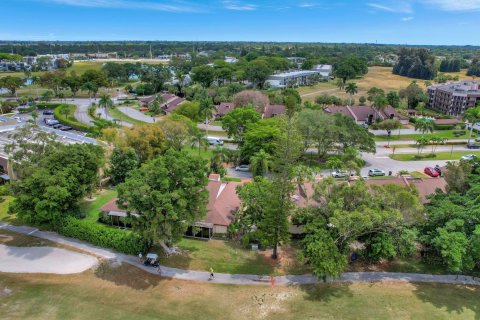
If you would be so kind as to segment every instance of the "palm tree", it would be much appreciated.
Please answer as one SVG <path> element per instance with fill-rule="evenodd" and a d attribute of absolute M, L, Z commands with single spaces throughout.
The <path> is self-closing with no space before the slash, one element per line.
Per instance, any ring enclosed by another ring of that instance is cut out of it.
<path fill-rule="evenodd" d="M 268 173 L 271 168 L 272 162 L 270 154 L 267 153 L 262 149 L 250 158 L 250 169 L 254 177 L 255 176 L 263 176 Z"/>
<path fill-rule="evenodd" d="M 480 121 L 480 106 L 477 105 L 476 107 L 472 108 L 466 110 L 464 114 L 464 119 L 468 121 L 470 124 L 470 131 L 468 140 L 468 144 L 470 144 L 473 131 L 474 124 Z"/>
<path fill-rule="evenodd" d="M 345 90 L 346 93 L 350 94 L 350 105 L 352 105 L 353 95 L 355 95 L 358 91 L 358 87 L 355 82 L 351 82 L 347 83 Z"/>
<path fill-rule="evenodd" d="M 338 88 L 339 90 L 343 90 L 345 86 L 345 85 L 344 81 L 340 78 L 338 78 L 335 83 L 335 84 Z"/>
<path fill-rule="evenodd" d="M 32 111 L 31 116 L 33 119 L 35 123 L 36 121 L 39 116 L 38 112 L 36 111 Z"/>
<path fill-rule="evenodd" d="M 378 120 L 379 116 L 379 115 L 381 111 L 385 110 L 388 104 L 388 101 L 385 96 L 381 95 L 377 95 L 373 100 L 372 106 L 374 109 L 376 113 L 377 117 Z"/>
<path fill-rule="evenodd" d="M 433 133 L 434 129 L 434 124 L 432 120 L 428 118 L 419 118 L 415 123 L 415 131 L 419 131 L 422 133 L 422 137 L 420 138 L 423 138 L 424 134 L 427 132 Z"/>
<path fill-rule="evenodd" d="M 104 109 L 105 118 L 107 118 L 107 109 L 109 108 L 113 108 L 114 106 L 114 104 L 110 96 L 105 94 L 101 96 L 99 102 L 98 101 L 98 106 Z"/>
<path fill-rule="evenodd" d="M 213 111 L 215 107 L 214 105 L 211 97 L 206 97 L 200 101 L 200 114 L 205 115 L 206 134 L 208 135 L 208 124 L 209 118 L 211 118 Z"/>
<path fill-rule="evenodd" d="M 204 132 L 200 130 L 196 129 L 195 129 L 190 138 L 192 148 L 197 147 L 198 147 L 198 154 L 200 157 L 201 153 L 201 148 L 203 147 L 206 149 L 208 145 L 208 141 Z"/>

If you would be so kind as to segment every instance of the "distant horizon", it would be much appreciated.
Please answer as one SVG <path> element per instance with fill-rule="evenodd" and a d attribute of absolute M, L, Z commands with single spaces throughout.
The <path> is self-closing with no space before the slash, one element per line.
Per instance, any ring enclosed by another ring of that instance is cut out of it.
<path fill-rule="evenodd" d="M 50 44 L 58 43 L 120 43 L 124 42 L 141 43 L 172 43 L 176 42 L 183 43 L 239 43 L 274 44 L 300 44 L 323 45 L 362 45 L 385 46 L 413 46 L 417 47 L 421 46 L 430 47 L 475 47 L 480 48 L 480 44 L 476 45 L 470 44 L 455 44 L 451 45 L 445 44 L 419 44 L 397 43 L 386 43 L 364 42 L 331 42 L 309 41 L 285 41 L 239 40 L 137 40 L 131 39 L 119 40 L 14 40 L 16 39 L 8 40 L 0 39 L 0 43 L 52 43 Z"/>
<path fill-rule="evenodd" d="M 480 38 L 474 35 L 480 16 L 480 0 L 341 0 L 337 1 L 311 0 L 150 0 L 3 0 L 0 24 L 0 39 L 7 41 L 82 41 L 87 42 L 134 41 L 229 42 L 319 43 L 374 44 L 422 46 L 480 46 Z"/>

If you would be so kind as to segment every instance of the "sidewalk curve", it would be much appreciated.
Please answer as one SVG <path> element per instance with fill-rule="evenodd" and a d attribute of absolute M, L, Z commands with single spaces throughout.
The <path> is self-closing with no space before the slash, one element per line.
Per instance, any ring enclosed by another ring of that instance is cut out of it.
<path fill-rule="evenodd" d="M 480 285 L 480 278 L 474 278 L 470 276 L 442 275 L 419 274 L 413 273 L 368 272 L 347 272 L 337 279 L 327 279 L 327 282 L 337 282 L 341 283 L 356 282 L 373 282 L 386 281 L 419 282 L 464 285 Z M 14 226 L 4 222 L 0 222 L 0 229 L 5 229 L 10 231 L 37 237 L 77 248 L 86 252 L 108 260 L 114 260 L 127 263 L 152 274 L 158 274 L 157 269 L 145 266 L 135 257 L 99 247 L 74 239 L 64 237 L 53 232 L 40 231 L 37 229 L 25 226 Z M 215 273 L 215 280 L 210 282 L 214 283 L 244 285 L 270 285 L 269 276 L 263 276 L 248 274 L 227 274 Z M 184 280 L 208 282 L 210 272 L 187 270 L 162 266 L 160 268 L 160 275 L 164 277 Z M 311 275 L 287 275 L 274 277 L 277 285 L 302 285 L 319 283 L 322 281 Z"/>

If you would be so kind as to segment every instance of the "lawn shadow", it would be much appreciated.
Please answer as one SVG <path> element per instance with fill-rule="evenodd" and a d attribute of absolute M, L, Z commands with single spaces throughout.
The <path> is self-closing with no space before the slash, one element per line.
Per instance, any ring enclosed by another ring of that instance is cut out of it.
<path fill-rule="evenodd" d="M 94 273 L 97 278 L 114 283 L 119 286 L 127 286 L 136 290 L 146 290 L 158 286 L 159 282 L 166 280 L 158 275 L 151 274 L 133 266 L 131 266 L 125 263 L 118 265 L 115 263 L 103 262 L 95 269 Z"/>
<path fill-rule="evenodd" d="M 298 287 L 306 293 L 306 299 L 311 301 L 324 302 L 329 302 L 334 299 L 338 299 L 347 297 L 348 298 L 353 296 L 353 293 L 350 289 L 350 283 L 321 283 L 313 285 L 305 285 Z"/>
<path fill-rule="evenodd" d="M 474 314 L 475 320 L 480 320 L 480 286 L 453 285 L 445 284 L 421 283 L 412 283 L 415 287 L 414 294 L 424 302 L 429 303 L 440 309 L 440 308 L 445 309 L 450 313 L 458 316 L 463 314 L 467 310 L 471 310 Z M 442 295 L 438 293 L 442 291 Z"/>

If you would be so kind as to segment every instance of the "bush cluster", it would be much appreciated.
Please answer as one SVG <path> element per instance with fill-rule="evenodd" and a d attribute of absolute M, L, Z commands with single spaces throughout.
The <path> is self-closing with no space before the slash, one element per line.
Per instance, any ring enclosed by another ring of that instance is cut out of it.
<path fill-rule="evenodd" d="M 100 224 L 78 219 L 71 216 L 69 216 L 62 219 L 56 226 L 56 231 L 65 236 L 74 238 L 88 242 L 101 247 L 109 248 L 128 254 L 137 254 L 140 252 L 146 252 L 148 249 L 148 244 L 139 236 L 129 231 L 113 228 Z"/>

